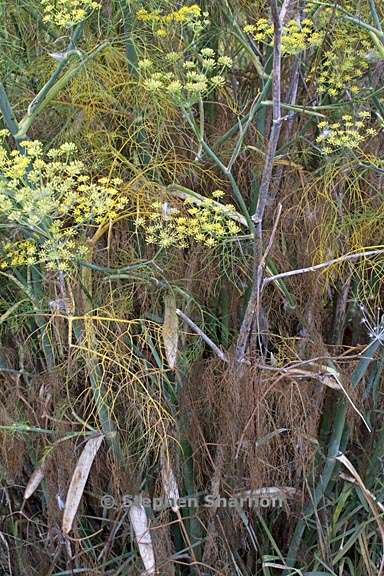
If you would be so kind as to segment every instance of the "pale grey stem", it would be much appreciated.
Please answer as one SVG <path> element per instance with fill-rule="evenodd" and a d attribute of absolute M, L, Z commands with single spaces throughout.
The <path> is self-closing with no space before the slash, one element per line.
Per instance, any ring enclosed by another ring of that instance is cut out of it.
<path fill-rule="evenodd" d="M 260 332 L 260 294 L 264 275 L 262 263 L 263 253 L 263 218 L 270 191 L 274 159 L 280 134 L 282 120 L 281 115 L 281 48 L 282 22 L 278 7 L 277 0 L 272 0 L 271 4 L 274 29 L 272 85 L 272 123 L 264 166 L 259 191 L 259 196 L 256 211 L 252 218 L 255 223 L 254 261 L 253 284 L 245 315 L 241 326 L 236 348 L 236 360 L 243 363 L 255 319 L 258 332 Z M 287 7 L 289 3 L 285 2 L 283 6 Z"/>
<path fill-rule="evenodd" d="M 179 309 L 177 309 L 176 312 L 179 317 L 197 334 L 203 339 L 206 343 L 215 353 L 222 361 L 227 362 L 229 361 L 225 353 L 205 334 L 190 318 Z"/>
<path fill-rule="evenodd" d="M 291 0 L 284 0 L 283 4 L 281 8 L 279 18 L 281 26 L 282 24 L 283 26 L 284 22 Z"/>
<path fill-rule="evenodd" d="M 384 249 L 378 249 L 376 250 L 372 250 L 351 254 L 344 255 L 340 257 L 315 265 L 299 269 L 289 271 L 281 273 L 265 278 L 263 286 L 267 285 L 277 280 L 310 272 L 312 272 L 326 268 L 336 264 L 365 257 L 377 255 L 384 254 Z"/>

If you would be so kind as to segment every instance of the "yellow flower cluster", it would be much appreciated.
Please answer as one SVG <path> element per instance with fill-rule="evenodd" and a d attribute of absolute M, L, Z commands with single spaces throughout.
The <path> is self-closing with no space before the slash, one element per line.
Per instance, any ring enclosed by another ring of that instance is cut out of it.
<path fill-rule="evenodd" d="M 84 163 L 72 159 L 77 147 L 71 143 L 66 143 L 44 155 L 42 143 L 38 141 L 25 141 L 20 144 L 26 150 L 24 155 L 16 149 L 8 153 L 4 146 L 0 146 L 0 170 L 2 174 L 0 178 L 0 211 L 9 221 L 32 227 L 42 226 L 47 219 L 66 217 L 78 224 L 93 222 L 99 224 L 106 220 L 114 220 L 127 203 L 127 199 L 121 195 L 116 187 L 123 182 L 119 179 L 101 178 L 95 184 L 84 172 Z"/>
<path fill-rule="evenodd" d="M 41 4 L 44 12 L 43 20 L 47 22 L 51 22 L 60 27 L 70 27 L 80 22 L 86 18 L 92 10 L 100 8 L 100 2 L 93 0 L 41 0 Z"/>
<path fill-rule="evenodd" d="M 204 29 L 209 25 L 209 13 L 200 11 L 202 10 L 197 4 L 182 6 L 178 9 L 163 15 L 160 9 L 151 11 L 142 8 L 137 13 L 138 20 L 150 25 L 153 33 L 159 38 L 166 38 L 168 35 L 174 37 L 175 32 L 179 32 L 184 26 L 196 36 L 199 36 Z"/>
<path fill-rule="evenodd" d="M 282 53 L 292 55 L 314 46 L 319 46 L 321 43 L 323 38 L 323 34 L 315 29 L 312 21 L 306 18 L 299 23 L 291 19 L 283 30 L 282 41 Z"/>
<path fill-rule="evenodd" d="M 319 3 L 315 3 L 311 6 L 307 3 L 306 10 L 316 11 L 317 28 L 325 32 L 324 39 L 324 50 L 319 61 L 314 62 L 308 78 L 309 82 L 314 80 L 317 84 L 319 94 L 326 94 L 332 97 L 336 97 L 346 90 L 353 95 L 361 91 L 358 81 L 367 71 L 370 57 L 375 51 L 375 46 L 369 32 L 353 23 L 348 21 L 344 16 L 344 10 L 348 11 L 352 14 L 356 12 L 356 3 L 345 0 L 334 4 L 334 6 L 326 5 L 319 7 Z M 367 3 L 361 3 L 358 18 L 370 20 L 370 11 Z"/>
<path fill-rule="evenodd" d="M 213 89 L 225 84 L 224 71 L 232 66 L 232 59 L 227 56 L 218 56 L 212 48 L 203 48 L 195 58 L 183 61 L 183 55 L 176 52 L 168 53 L 166 59 L 169 68 L 165 71 L 155 71 L 155 64 L 148 58 L 139 61 L 139 66 L 142 78 L 142 84 L 145 90 L 156 95 L 171 98 L 176 104 L 191 104 L 201 95 L 206 94 Z"/>
<path fill-rule="evenodd" d="M 144 228 L 146 242 L 150 244 L 157 244 L 164 248 L 174 246 L 181 248 L 188 247 L 194 240 L 210 248 L 218 244 L 225 238 L 237 235 L 240 231 L 239 225 L 230 218 L 229 213 L 234 212 L 235 208 L 232 204 L 223 205 L 216 200 L 224 196 L 224 192 L 218 190 L 212 193 L 212 198 L 207 198 L 198 206 L 192 205 L 191 200 L 185 200 L 181 208 L 171 208 L 167 202 L 155 202 L 152 206 L 153 210 L 146 219 L 139 219 L 136 223 Z"/>
<path fill-rule="evenodd" d="M 188 6 L 183 6 L 177 10 L 164 15 L 163 16 L 159 10 L 149 11 L 143 8 L 139 10 L 136 15 L 138 19 L 144 22 L 165 24 L 177 22 L 181 23 L 190 21 L 201 16 L 201 8 L 196 4 Z"/>
<path fill-rule="evenodd" d="M 270 38 L 273 34 L 273 25 L 265 18 L 261 18 L 254 24 L 248 24 L 244 26 L 244 32 L 253 36 L 256 41 L 264 41 L 266 38 Z"/>
<path fill-rule="evenodd" d="M 41 244 L 38 256 L 38 261 L 45 264 L 46 268 L 52 270 L 69 271 L 73 265 L 75 259 L 79 260 L 86 259 L 88 252 L 88 248 L 85 243 L 77 235 L 76 231 L 73 227 L 63 228 L 63 223 L 59 221 L 55 221 L 48 229 L 48 239 Z"/>
<path fill-rule="evenodd" d="M 88 249 L 85 242 L 76 237 L 76 231 L 72 228 L 63 228 L 59 222 L 54 222 L 46 231 L 47 238 L 42 240 L 35 235 L 33 239 L 22 240 L 14 242 L 5 242 L 0 245 L 1 256 L 0 259 L 0 269 L 26 265 L 44 264 L 47 269 L 59 271 L 69 271 L 73 265 L 74 259 L 83 259 L 87 257 Z"/>
<path fill-rule="evenodd" d="M 328 50 L 324 52 L 324 58 L 321 65 L 320 74 L 316 73 L 318 80 L 318 92 L 327 94 L 331 96 L 338 96 L 343 90 L 348 90 L 353 94 L 359 93 L 360 89 L 357 80 L 362 77 L 368 68 L 367 54 L 372 47 L 368 39 L 361 37 L 360 33 L 358 38 L 354 30 L 344 25 L 339 27 L 331 46 Z"/>
<path fill-rule="evenodd" d="M 136 14 L 138 20 L 151 25 L 155 33 L 159 38 L 163 38 L 167 36 L 169 32 L 174 31 L 174 26 L 180 24 L 185 25 L 195 33 L 199 35 L 209 23 L 208 16 L 210 15 L 206 12 L 202 13 L 201 8 L 196 4 L 188 6 L 188 5 L 183 6 L 176 10 L 163 15 L 161 10 L 157 10 L 149 11 L 143 8 L 139 10 Z"/>
<path fill-rule="evenodd" d="M 305 18 L 300 23 L 293 20 L 289 20 L 283 29 L 282 34 L 281 45 L 283 54 L 292 55 L 311 47 L 320 45 L 323 37 L 322 33 L 315 30 L 314 25 L 311 19 Z M 244 31 L 249 34 L 257 41 L 269 43 L 273 43 L 273 25 L 265 18 L 261 18 L 254 24 L 249 24 L 244 27 Z"/>
<path fill-rule="evenodd" d="M 316 143 L 321 146 L 323 153 L 330 154 L 341 149 L 356 149 L 369 137 L 375 136 L 376 132 L 373 128 L 366 128 L 366 119 L 370 116 L 370 112 L 362 111 L 357 114 L 356 120 L 349 114 L 343 115 L 339 121 L 330 123 L 326 120 L 319 122 L 318 126 L 321 131 L 319 136 L 316 139 Z"/>
<path fill-rule="evenodd" d="M 7 223 L 12 225 L 23 235 L 27 235 L 33 239 L 15 245 L 11 248 L 3 246 L 4 256 L 2 265 L 32 264 L 32 260 L 46 263 L 48 268 L 68 269 L 69 262 L 81 257 L 84 244 L 87 225 L 98 225 L 117 218 L 129 200 L 119 192 L 118 187 L 123 182 L 119 179 L 100 178 L 97 182 L 92 182 L 89 176 L 84 173 L 84 163 L 72 159 L 77 147 L 73 143 L 66 143 L 44 154 L 43 147 L 40 141 L 25 141 L 21 143 L 23 153 L 17 150 L 8 152 L 4 145 L 0 145 L 0 214 Z M 7 135 L 7 131 L 0 131 L 0 139 Z M 32 242 L 36 250 L 34 251 L 28 242 Z"/>
<path fill-rule="evenodd" d="M 37 254 L 38 252 L 36 243 L 32 240 L 19 240 L 21 241 L 5 242 L 1 245 L 2 254 L 2 258 L 0 261 L 0 269 L 4 269 L 11 266 L 32 265 L 36 263 L 38 258 Z"/>
<path fill-rule="evenodd" d="M 64 196 L 60 204 L 59 213 L 64 215 L 70 214 L 76 224 L 93 223 L 100 224 L 106 220 L 114 221 L 126 206 L 128 201 L 127 197 L 122 196 L 120 192 L 117 188 L 122 182 L 118 177 L 111 180 L 107 178 L 101 178 L 95 183 L 91 182 L 89 176 L 85 175 L 79 175 L 77 179 L 76 185 Z"/>

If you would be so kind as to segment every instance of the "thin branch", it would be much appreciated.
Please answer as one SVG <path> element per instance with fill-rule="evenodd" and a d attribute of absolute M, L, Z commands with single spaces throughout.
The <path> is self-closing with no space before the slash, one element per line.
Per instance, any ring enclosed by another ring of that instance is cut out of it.
<path fill-rule="evenodd" d="M 92 270 L 110 275 L 110 274 L 115 275 L 122 274 L 148 266 L 155 263 L 156 260 L 162 249 L 160 248 L 153 257 L 153 258 L 139 262 L 137 262 L 121 268 L 114 268 L 98 265 L 90 262 L 84 261 L 79 261 L 79 265 L 83 268 L 87 268 Z"/>
<path fill-rule="evenodd" d="M 277 280 L 298 275 L 316 271 L 322 269 L 329 267 L 335 264 L 366 257 L 376 255 L 384 254 L 384 249 L 377 249 L 368 251 L 345 255 L 332 260 L 315 265 L 304 268 L 289 271 L 277 274 L 264 279 L 263 286 L 265 286 Z"/>
<path fill-rule="evenodd" d="M 300 113 L 319 118 L 326 118 L 326 115 L 319 112 L 316 112 L 313 108 L 315 107 L 309 107 L 291 104 L 289 103 L 281 103 L 281 108 L 286 109 L 289 111 L 288 115 L 288 119 L 293 118 L 295 113 L 300 112 Z M 266 107 L 273 106 L 273 101 L 265 100 L 260 103 L 261 106 Z M 292 73 L 295 74 L 295 72 Z"/>
<path fill-rule="evenodd" d="M 271 4 L 274 29 L 273 58 L 272 85 L 272 123 L 264 166 L 260 184 L 258 202 L 256 211 L 252 218 L 255 223 L 253 284 L 247 307 L 241 327 L 236 349 L 236 358 L 238 362 L 243 362 L 253 325 L 256 317 L 258 332 L 260 327 L 259 315 L 260 301 L 260 295 L 264 272 L 263 253 L 263 218 L 269 195 L 271 183 L 274 159 L 280 134 L 282 120 L 281 115 L 281 53 L 282 19 L 278 7 L 277 0 L 272 0 Z M 285 10 L 288 3 L 284 2 Z"/>
<path fill-rule="evenodd" d="M 179 317 L 197 334 L 202 338 L 221 360 L 228 363 L 228 359 L 225 353 L 205 334 L 192 320 L 179 309 L 177 309 L 176 312 Z"/>
<path fill-rule="evenodd" d="M 242 150 L 243 143 L 247 132 L 251 125 L 254 119 L 256 113 L 260 108 L 263 103 L 260 93 L 255 99 L 247 116 L 247 119 L 243 128 L 243 124 L 239 119 L 238 126 L 239 136 L 235 146 L 230 160 L 228 164 L 227 170 L 231 171 L 233 166 L 235 163 Z"/>
<path fill-rule="evenodd" d="M 295 108 L 300 76 L 301 55 L 299 53 L 295 58 L 292 70 L 291 71 L 291 80 L 288 91 L 287 98 L 288 103 L 287 107 L 289 111 L 288 114 L 287 121 L 282 139 L 283 141 L 280 148 L 288 146 L 291 139 L 292 130 L 297 110 Z M 271 192 L 271 200 L 274 201 L 278 193 L 285 169 L 285 165 L 281 164 L 277 167 L 273 183 L 273 188 Z M 302 111 L 304 113 L 309 113 L 309 115 L 316 115 L 323 116 L 320 112 L 308 111 L 304 107 Z M 280 107 L 284 108 L 285 106 L 282 102 Z M 300 24 L 300 18 L 298 15 L 297 20 Z M 300 110 L 300 105 L 297 109 Z"/>
<path fill-rule="evenodd" d="M 374 21 L 375 25 L 380 32 L 383 33 L 383 30 L 380 17 L 378 13 L 377 8 L 375 2 L 375 0 L 368 0 L 370 7 L 371 14 Z"/>
<path fill-rule="evenodd" d="M 200 95 L 199 100 L 199 133 L 200 131 L 199 146 L 198 151 L 196 155 L 195 161 L 197 161 L 201 160 L 202 155 L 203 151 L 202 141 L 204 140 L 205 130 L 205 118 L 204 103 L 202 98 Z"/>
<path fill-rule="evenodd" d="M 236 16 L 233 12 L 228 2 L 228 0 L 224 0 L 225 8 L 224 13 L 229 23 L 233 26 L 234 34 L 239 41 L 243 47 L 249 54 L 255 67 L 257 72 L 261 78 L 265 78 L 266 75 L 260 60 L 256 53 L 252 49 L 247 40 L 246 35 L 240 26 L 237 20 Z"/>
<path fill-rule="evenodd" d="M 281 26 L 283 26 L 286 15 L 290 4 L 291 0 L 284 0 L 283 4 L 281 8 L 279 18 Z"/>
<path fill-rule="evenodd" d="M 276 215 L 272 231 L 269 240 L 267 247 L 263 255 L 261 260 L 260 265 L 263 266 L 266 264 L 266 260 L 272 247 L 277 230 L 277 227 L 280 220 L 282 209 L 282 205 L 280 202 L 277 209 L 277 215 Z"/>
<path fill-rule="evenodd" d="M 263 218 L 271 182 L 274 157 L 275 155 L 281 127 L 281 44 L 282 28 L 276 0 L 272 0 L 272 15 L 274 26 L 273 66 L 272 79 L 272 123 L 265 162 L 260 185 L 258 205 L 255 213 L 252 218 L 257 225 L 261 225 Z"/>
<path fill-rule="evenodd" d="M 67 62 L 67 59 L 62 61 L 51 77 L 32 102 L 29 107 L 27 112 L 19 123 L 19 129 L 17 135 L 17 139 L 20 140 L 24 139 L 35 118 L 72 78 L 93 58 L 108 45 L 108 42 L 104 42 L 97 46 L 94 50 L 81 60 L 80 64 L 73 68 L 68 69 L 60 78 L 57 78 L 57 72 L 62 70 L 61 64 Z M 71 49 L 69 55 L 77 52 Z"/>
<path fill-rule="evenodd" d="M 65 67 L 69 58 L 73 55 L 78 55 L 81 59 L 81 52 L 76 47 L 76 42 L 80 37 L 83 29 L 84 23 L 82 22 L 73 29 L 69 43 L 67 47 L 61 55 L 61 58 L 55 69 L 48 80 L 28 106 L 27 114 L 31 115 L 44 99 L 47 94 L 58 78 L 61 72 Z"/>
<path fill-rule="evenodd" d="M 258 105 L 253 108 L 253 106 L 250 110 L 240 121 L 241 125 L 245 125 L 248 121 L 251 115 L 255 115 L 259 110 L 261 106 L 265 105 L 264 98 L 266 98 L 271 86 L 272 80 L 270 76 L 266 81 L 262 90 L 259 94 L 258 99 Z M 214 142 L 213 147 L 215 149 L 223 145 L 228 139 L 232 137 L 238 132 L 239 128 L 239 123 L 237 122 L 219 138 Z"/>
<path fill-rule="evenodd" d="M 184 109 L 184 115 L 200 144 L 207 155 L 220 169 L 224 175 L 229 179 L 233 193 L 242 212 L 247 221 L 250 230 L 253 230 L 254 225 L 245 202 L 235 178 L 231 172 L 224 164 L 202 137 L 200 131 L 195 122 L 193 117 L 190 112 Z"/>

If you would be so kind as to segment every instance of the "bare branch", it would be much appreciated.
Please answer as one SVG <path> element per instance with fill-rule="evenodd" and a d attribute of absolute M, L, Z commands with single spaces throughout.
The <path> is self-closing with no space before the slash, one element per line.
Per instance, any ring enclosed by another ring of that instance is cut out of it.
<path fill-rule="evenodd" d="M 179 309 L 177 309 L 176 312 L 179 317 L 197 334 L 202 338 L 215 353 L 222 361 L 227 362 L 229 361 L 225 353 L 205 334 L 190 318 Z"/>
<path fill-rule="evenodd" d="M 271 182 L 274 158 L 280 133 L 281 125 L 281 44 L 282 26 L 276 0 L 272 0 L 272 15 L 274 27 L 273 67 L 272 78 L 272 125 L 270 133 L 266 157 L 260 185 L 258 205 L 255 213 L 252 218 L 256 225 L 261 225 L 263 218 Z"/>
<path fill-rule="evenodd" d="M 281 52 L 282 20 L 278 7 L 277 0 L 272 0 L 271 4 L 274 29 L 272 88 L 272 124 L 264 166 L 259 191 L 259 196 L 256 211 L 252 218 L 255 223 L 254 260 L 253 286 L 241 327 L 236 349 L 236 358 L 238 362 L 243 362 L 253 325 L 256 317 L 258 333 L 260 328 L 259 314 L 260 296 L 264 272 L 263 251 L 263 220 L 271 185 L 273 164 L 281 129 Z M 288 2 L 284 2 L 284 6 L 288 6 Z"/>
<path fill-rule="evenodd" d="M 269 277 L 264 280 L 263 286 L 267 285 L 272 282 L 277 280 L 310 272 L 312 272 L 329 267 L 335 264 L 341 263 L 345 261 L 349 261 L 370 256 L 384 254 L 384 249 L 377 249 L 368 251 L 345 255 L 332 260 L 315 265 L 304 268 L 289 271 L 277 274 Z"/>
<path fill-rule="evenodd" d="M 274 239 L 276 235 L 277 229 L 278 224 L 280 220 L 282 209 L 282 205 L 280 202 L 277 209 L 277 215 L 276 215 L 273 227 L 268 243 L 267 247 L 263 255 L 262 259 L 260 263 L 261 266 L 265 266 L 266 260 L 272 247 Z"/>

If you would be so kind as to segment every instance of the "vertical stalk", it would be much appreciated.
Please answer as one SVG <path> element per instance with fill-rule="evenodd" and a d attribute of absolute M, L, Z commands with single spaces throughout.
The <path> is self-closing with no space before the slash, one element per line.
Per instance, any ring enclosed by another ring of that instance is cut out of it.
<path fill-rule="evenodd" d="M 245 357 L 253 324 L 256 316 L 259 333 L 259 316 L 258 312 L 261 286 L 265 269 L 262 265 L 263 255 L 263 221 L 271 184 L 273 164 L 280 133 L 282 119 L 281 114 L 281 45 L 283 9 L 280 15 L 276 0 L 271 2 L 274 31 L 272 86 L 272 93 L 273 109 L 272 124 L 259 191 L 257 207 L 252 219 L 255 224 L 254 241 L 254 251 L 253 284 L 250 297 L 241 327 L 236 349 L 236 358 L 237 362 L 243 362 Z"/>
<path fill-rule="evenodd" d="M 7 128 L 11 134 L 15 137 L 18 131 L 18 124 L 12 108 L 5 90 L 4 85 L 0 81 L 0 110 L 3 116 L 4 122 Z"/>

